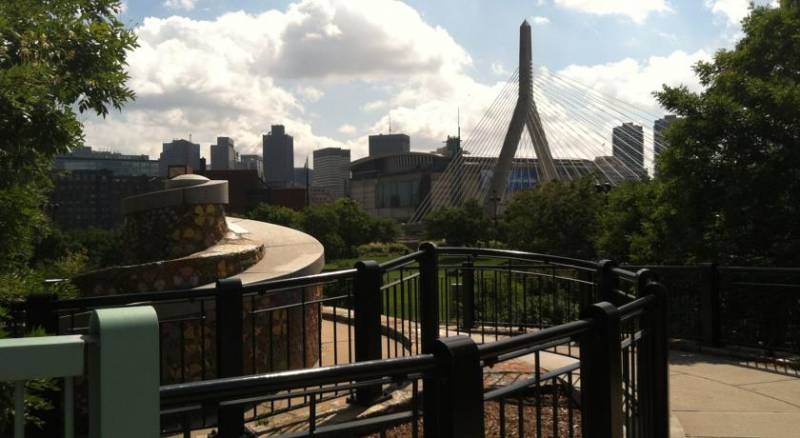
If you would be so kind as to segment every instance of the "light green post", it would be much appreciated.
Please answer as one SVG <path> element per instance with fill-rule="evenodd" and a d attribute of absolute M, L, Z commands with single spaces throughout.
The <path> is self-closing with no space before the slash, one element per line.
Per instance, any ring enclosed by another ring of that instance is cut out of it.
<path fill-rule="evenodd" d="M 90 333 L 97 341 L 89 347 L 90 404 L 90 438 L 138 438 L 159 436 L 159 335 L 157 314 L 152 307 L 134 307 L 130 308 L 101 309 L 93 312 L 90 324 Z"/>

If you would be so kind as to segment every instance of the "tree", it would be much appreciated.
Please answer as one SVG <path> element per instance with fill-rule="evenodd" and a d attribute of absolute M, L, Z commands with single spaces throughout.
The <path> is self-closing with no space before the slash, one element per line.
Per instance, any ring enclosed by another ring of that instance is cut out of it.
<path fill-rule="evenodd" d="M 606 195 L 605 203 L 599 212 L 599 226 L 595 246 L 600 257 L 631 263 L 646 263 L 656 260 L 658 248 L 649 238 L 652 227 L 652 217 L 655 207 L 655 200 L 659 185 L 650 180 L 644 181 L 628 181 L 617 186 Z"/>
<path fill-rule="evenodd" d="M 599 228 L 598 213 L 603 201 L 603 195 L 598 193 L 591 178 L 583 178 L 575 181 L 555 181 L 542 183 L 533 189 L 516 193 L 507 207 L 503 215 L 508 244 L 512 248 L 536 252 L 562 255 L 579 258 L 590 259 L 595 257 L 594 240 Z"/>
<path fill-rule="evenodd" d="M 724 263 L 798 264 L 800 258 L 800 110 L 800 2 L 783 0 L 781 8 L 755 7 L 743 23 L 744 36 L 732 50 L 720 50 L 711 62 L 701 62 L 694 66 L 704 90 L 698 94 L 683 87 L 665 87 L 655 95 L 664 107 L 683 117 L 666 132 L 668 147 L 657 163 L 662 184 L 650 239 L 663 243 L 662 256 L 667 261 L 717 260 Z"/>
<path fill-rule="evenodd" d="M 461 207 L 443 208 L 429 213 L 424 220 L 427 237 L 433 239 L 444 239 L 447 245 L 458 246 L 474 246 L 478 241 L 491 239 L 493 233 L 490 220 L 486 215 L 483 207 L 475 200 L 468 200 Z"/>
<path fill-rule="evenodd" d="M 291 209 L 287 207 L 268 204 L 266 203 L 259 203 L 256 207 L 247 214 L 247 217 L 254 220 L 261 221 L 284 226 L 292 228 L 296 228 L 300 226 L 302 215 L 300 212 Z"/>
<path fill-rule="evenodd" d="M 28 262 L 37 238 L 45 234 L 46 218 L 43 213 L 46 191 L 49 185 L 48 174 L 54 156 L 81 144 L 83 140 L 82 127 L 76 112 L 92 111 L 104 117 L 111 107 L 118 109 L 135 95 L 126 85 L 125 53 L 136 45 L 134 33 L 124 28 L 116 14 L 120 6 L 119 0 L 55 0 L 36 2 L 24 0 L 5 0 L 0 3 L 0 133 L 0 234 L 0 271 L 19 269 Z"/>

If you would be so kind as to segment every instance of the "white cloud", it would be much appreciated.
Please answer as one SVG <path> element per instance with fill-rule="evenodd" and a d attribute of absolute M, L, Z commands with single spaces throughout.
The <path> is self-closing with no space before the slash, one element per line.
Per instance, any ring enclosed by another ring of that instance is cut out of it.
<path fill-rule="evenodd" d="M 738 24 L 749 12 L 750 0 L 705 0 L 705 5 L 714 13 L 724 15 L 730 24 Z"/>
<path fill-rule="evenodd" d="M 507 76 L 511 73 L 500 63 L 496 62 L 491 64 L 491 68 L 493 73 L 499 76 Z"/>
<path fill-rule="evenodd" d="M 339 132 L 346 135 L 352 135 L 356 133 L 358 129 L 354 126 L 350 124 L 343 124 L 345 125 L 341 125 L 338 129 L 338 133 Z"/>
<path fill-rule="evenodd" d="M 550 23 L 550 22 L 549 18 L 542 16 L 534 16 L 531 21 L 535 25 L 544 25 Z"/>
<path fill-rule="evenodd" d="M 323 96 L 321 90 L 344 82 L 382 91 L 385 96 L 349 111 L 392 111 L 395 131 L 402 130 L 412 136 L 413 147 L 432 147 L 454 132 L 457 107 L 461 106 L 463 126 L 470 126 L 495 96 L 496 87 L 478 83 L 465 72 L 472 63 L 470 56 L 444 29 L 427 24 L 413 8 L 396 0 L 300 0 L 283 10 L 271 10 L 258 14 L 230 12 L 211 20 L 197 20 L 183 17 L 147 18 L 135 29 L 140 45 L 128 55 L 131 88 L 137 93 L 137 100 L 104 119 L 85 119 L 87 143 L 94 145 L 158 156 L 163 141 L 191 135 L 196 142 L 211 143 L 217 135 L 232 136 L 240 153 L 259 152 L 262 134 L 270 124 L 281 123 L 295 139 L 295 156 L 298 163 L 316 146 L 341 145 L 342 141 L 315 133 L 310 120 L 314 117 L 305 105 Z M 365 136 L 345 141 L 344 145 L 352 148 L 354 158 L 367 154 Z M 389 122 L 385 112 L 364 133 L 384 131 Z M 342 102 L 341 112 L 348 113 L 347 102 Z"/>
<path fill-rule="evenodd" d="M 713 13 L 721 15 L 725 17 L 729 25 L 738 26 L 743 18 L 745 18 L 750 12 L 750 5 L 753 3 L 758 6 L 762 5 L 766 6 L 775 7 L 779 7 L 779 0 L 705 0 L 705 4 Z"/>
<path fill-rule="evenodd" d="M 368 102 L 361 107 L 363 111 L 370 112 L 380 110 L 385 108 L 388 106 L 388 102 L 381 100 L 376 100 Z"/>
<path fill-rule="evenodd" d="M 597 15 L 619 15 L 627 17 L 639 24 L 643 23 L 651 13 L 660 13 L 673 11 L 666 0 L 555 0 L 556 5 L 564 8 Z"/>
<path fill-rule="evenodd" d="M 595 90 L 657 114 L 661 110 L 652 93 L 661 89 L 662 83 L 673 86 L 683 84 L 694 90 L 699 90 L 700 86 L 692 66 L 701 60 L 710 60 L 712 55 L 702 50 L 697 51 L 691 54 L 678 50 L 665 57 L 651 57 L 643 61 L 627 58 L 617 62 L 590 66 L 571 65 L 561 70 L 558 74 L 574 80 Z"/>
<path fill-rule="evenodd" d="M 184 10 L 188 11 L 193 9 L 198 1 L 199 0 L 167 0 L 162 4 L 166 7 L 170 9 L 180 10 Z"/>
<path fill-rule="evenodd" d="M 301 86 L 297 88 L 297 92 L 305 101 L 310 102 L 316 102 L 324 96 L 324 92 L 315 87 L 309 86 Z"/>

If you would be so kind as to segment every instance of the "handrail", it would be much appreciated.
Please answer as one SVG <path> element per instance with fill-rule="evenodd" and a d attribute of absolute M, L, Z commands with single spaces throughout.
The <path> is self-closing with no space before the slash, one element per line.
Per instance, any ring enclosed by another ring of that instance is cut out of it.
<path fill-rule="evenodd" d="M 243 286 L 243 292 L 245 295 L 262 292 L 268 290 L 284 289 L 293 288 L 333 281 L 354 276 L 358 270 L 352 268 L 340 270 L 324 272 L 305 276 L 263 281 L 249 284 Z"/>
<path fill-rule="evenodd" d="M 437 250 L 438 254 L 451 255 L 490 256 L 524 260 L 540 260 L 555 263 L 565 267 L 589 270 L 593 270 L 597 269 L 597 263 L 595 262 L 565 257 L 522 251 L 481 248 L 459 247 L 439 247 Z"/>
<path fill-rule="evenodd" d="M 504 339 L 488 344 L 483 344 L 478 347 L 480 358 L 485 361 L 490 361 L 504 354 L 507 354 L 519 349 L 529 347 L 536 344 L 544 344 L 553 340 L 571 337 L 583 333 L 591 328 L 592 324 L 592 320 L 582 319 L 557 326 L 546 328 L 534 333 L 516 336 Z"/>
<path fill-rule="evenodd" d="M 162 407 L 185 403 L 218 402 L 255 396 L 275 391 L 285 391 L 303 387 L 316 386 L 348 381 L 368 379 L 387 376 L 398 376 L 431 371 L 436 367 L 433 355 L 426 354 L 417 356 L 368 361 L 318 368 L 295 370 L 271 373 L 218 379 L 162 386 L 161 391 Z"/>
<path fill-rule="evenodd" d="M 419 260 L 417 259 L 424 253 L 421 251 L 416 251 L 411 253 L 395 259 L 391 260 L 385 262 L 380 264 L 380 268 L 385 271 L 398 268 L 414 262 Z"/>

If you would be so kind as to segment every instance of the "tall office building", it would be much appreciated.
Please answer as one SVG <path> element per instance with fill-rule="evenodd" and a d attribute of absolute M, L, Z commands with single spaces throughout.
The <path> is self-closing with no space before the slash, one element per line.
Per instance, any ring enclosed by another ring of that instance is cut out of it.
<path fill-rule="evenodd" d="M 329 147 L 313 151 L 313 161 L 314 173 L 312 183 L 313 187 L 328 191 L 332 195 L 333 199 L 341 198 L 349 195 L 350 159 L 350 150 L 346 149 Z"/>
<path fill-rule="evenodd" d="M 381 134 L 369 136 L 369 156 L 374 157 L 392 155 L 406 154 L 410 152 L 410 136 L 403 134 L 390 134 L 386 135 Z"/>
<path fill-rule="evenodd" d="M 625 122 L 620 126 L 613 128 L 612 141 L 613 150 L 612 155 L 617 158 L 628 168 L 638 174 L 644 174 L 644 136 L 642 126 L 629 122 Z"/>
<path fill-rule="evenodd" d="M 654 123 L 653 129 L 654 135 L 654 158 L 658 156 L 663 151 L 666 146 L 664 136 L 664 130 L 668 128 L 671 124 L 678 120 L 678 117 L 674 115 L 665 115 L 662 119 L 657 119 Z"/>
<path fill-rule="evenodd" d="M 124 218 L 121 207 L 123 198 L 162 189 L 163 183 L 161 178 L 140 174 L 136 175 L 120 174 L 108 169 L 75 169 L 70 171 L 57 170 L 52 174 L 53 188 L 50 194 L 50 213 L 54 221 L 60 226 L 66 229 L 85 228 L 91 227 L 110 228 L 121 225 Z"/>
<path fill-rule="evenodd" d="M 307 180 L 309 184 L 313 181 L 314 169 L 308 169 L 304 167 L 294 167 L 294 178 L 293 183 L 294 187 L 300 187 L 304 188 L 308 185 Z"/>
<path fill-rule="evenodd" d="M 240 160 L 236 164 L 236 168 L 243 169 L 256 170 L 259 179 L 264 180 L 263 164 L 263 160 L 261 156 L 256 154 L 244 154 L 240 156 Z"/>
<path fill-rule="evenodd" d="M 118 176 L 137 176 L 141 175 L 154 177 L 159 175 L 159 160 L 150 160 L 148 155 L 125 155 L 117 152 L 95 151 L 90 147 L 84 146 L 75 149 L 66 154 L 58 155 L 55 159 L 53 169 L 59 171 L 100 170 L 107 170 Z"/>
<path fill-rule="evenodd" d="M 169 174 L 171 167 L 183 167 L 190 172 L 196 171 L 202 169 L 200 155 L 200 145 L 183 139 L 178 139 L 168 143 L 163 143 L 160 158 L 160 168 L 159 172 L 161 177 L 168 177 L 175 176 Z"/>
<path fill-rule="evenodd" d="M 236 156 L 233 139 L 229 137 L 217 137 L 217 143 L 210 146 L 211 164 L 211 170 L 227 170 L 235 168 Z"/>
<path fill-rule="evenodd" d="M 263 148 L 263 157 L 265 178 L 268 184 L 275 187 L 285 187 L 291 184 L 293 180 L 294 159 L 293 158 L 293 137 L 285 133 L 285 129 L 283 125 L 271 125 L 271 132 L 262 136 Z"/>

